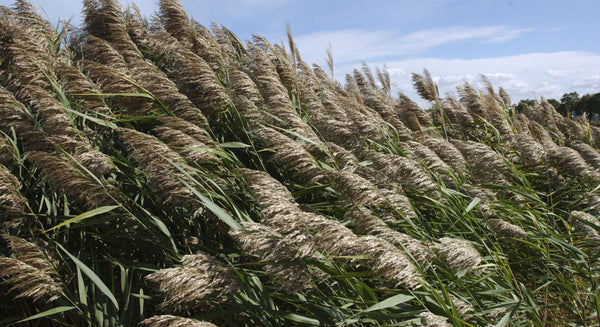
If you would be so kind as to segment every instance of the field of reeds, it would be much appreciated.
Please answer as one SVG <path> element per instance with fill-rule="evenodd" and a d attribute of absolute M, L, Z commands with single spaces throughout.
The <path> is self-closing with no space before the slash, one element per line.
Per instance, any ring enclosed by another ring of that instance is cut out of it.
<path fill-rule="evenodd" d="M 288 45 L 272 44 L 259 36 L 244 43 L 222 25 L 203 26 L 189 18 L 178 0 L 161 0 L 157 17 L 143 18 L 135 8 L 124 9 L 114 0 L 85 0 L 83 27 L 51 26 L 26 0 L 19 0 L 10 8 L 0 6 L 0 326 L 332 326 L 598 326 L 600 308 L 600 221 L 600 129 L 564 118 L 544 99 L 518 113 L 504 89 L 497 90 L 482 76 L 486 88 L 479 90 L 467 83 L 458 87 L 459 98 L 441 97 L 429 73 L 413 74 L 414 87 L 432 108 L 424 110 L 403 94 L 392 95 L 389 74 L 384 70 L 359 67 L 341 83 L 332 79 L 333 61 L 326 69 L 303 62 L 290 32 Z"/>

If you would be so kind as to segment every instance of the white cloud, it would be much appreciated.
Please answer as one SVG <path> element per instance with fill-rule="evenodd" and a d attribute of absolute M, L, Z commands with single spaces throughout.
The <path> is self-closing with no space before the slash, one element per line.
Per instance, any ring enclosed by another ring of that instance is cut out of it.
<path fill-rule="evenodd" d="M 414 55 L 433 47 L 465 40 L 474 40 L 487 43 L 495 43 L 508 41 L 533 30 L 527 29 L 514 28 L 504 25 L 497 25 L 493 26 L 469 27 L 456 26 L 452 27 L 422 30 L 403 35 L 398 34 L 390 30 L 371 31 L 362 29 L 352 29 L 333 31 L 324 31 L 306 34 L 294 38 L 306 62 L 322 62 L 326 48 L 331 41 L 335 61 L 342 63 L 360 60 L 366 60 L 388 56 Z"/>
<path fill-rule="evenodd" d="M 456 86 L 460 86 L 466 81 L 478 88 L 483 88 L 479 75 L 484 74 L 488 78 L 495 88 L 502 87 L 507 90 L 514 102 L 527 98 L 537 98 L 541 96 L 558 99 L 565 93 L 576 91 L 581 94 L 600 92 L 600 55 L 586 52 L 557 52 L 553 53 L 532 53 L 512 56 L 471 59 L 417 58 L 386 62 L 391 78 L 392 83 L 396 89 L 408 95 L 422 106 L 427 106 L 414 92 L 411 81 L 411 72 L 421 73 L 426 67 L 438 84 L 441 94 L 455 94 Z M 355 64 L 349 64 L 336 67 L 336 78 L 343 81 L 343 76 L 359 66 Z M 370 68 L 382 67 L 383 62 L 368 61 Z"/>

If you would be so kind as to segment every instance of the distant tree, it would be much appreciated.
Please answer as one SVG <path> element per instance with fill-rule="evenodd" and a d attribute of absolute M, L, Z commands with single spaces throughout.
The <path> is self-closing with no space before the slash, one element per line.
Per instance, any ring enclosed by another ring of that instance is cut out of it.
<path fill-rule="evenodd" d="M 530 99 L 522 99 L 516 106 L 516 112 L 518 113 L 522 113 L 525 108 L 526 105 L 530 106 L 534 106 L 536 102 L 536 100 Z"/>
<path fill-rule="evenodd" d="M 547 101 L 551 104 L 552 104 L 554 108 L 558 111 L 559 110 L 561 106 L 560 102 L 555 99 L 548 99 Z"/>
<path fill-rule="evenodd" d="M 576 92 L 572 92 L 570 93 L 566 93 L 561 97 L 560 104 L 560 109 L 558 110 L 562 115 L 566 116 L 570 113 L 571 114 L 581 115 L 581 112 L 577 112 L 576 107 L 579 100 L 579 94 Z"/>
<path fill-rule="evenodd" d="M 586 113 L 589 119 L 593 114 L 600 114 L 600 93 L 595 94 L 586 94 L 582 96 L 576 104 L 575 107 L 576 112 L 581 113 Z"/>

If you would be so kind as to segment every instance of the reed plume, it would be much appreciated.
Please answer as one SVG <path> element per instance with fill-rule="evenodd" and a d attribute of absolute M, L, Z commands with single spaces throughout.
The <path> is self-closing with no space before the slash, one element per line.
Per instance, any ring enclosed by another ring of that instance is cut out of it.
<path fill-rule="evenodd" d="M 63 285 L 60 283 L 52 261 L 48 255 L 41 250 L 38 246 L 19 237 L 7 235 L 2 235 L 2 237 L 14 254 L 15 258 L 0 257 L 0 274 L 4 279 L 3 283 L 10 286 L 9 293 L 16 292 L 15 298 L 31 298 L 34 302 L 45 297 L 47 302 L 52 302 L 58 299 L 62 296 Z"/>
<path fill-rule="evenodd" d="M 512 149 L 518 153 L 520 161 L 526 166 L 531 167 L 537 167 L 545 163 L 545 151 L 543 146 L 539 143 L 531 136 L 527 134 L 517 134 L 511 137 L 510 137 L 507 143 L 508 147 Z"/>
<path fill-rule="evenodd" d="M 256 44 L 251 44 L 249 48 L 249 55 L 251 56 L 250 67 L 256 80 L 256 84 L 267 104 L 266 111 L 280 119 L 270 119 L 269 123 L 273 124 L 279 127 L 288 129 L 312 141 L 320 144 L 321 142 L 319 138 L 308 124 L 302 120 L 293 106 L 281 81 L 277 73 L 277 69 L 270 58 L 274 54 L 265 52 L 271 49 L 271 45 L 262 40 L 255 40 Z M 285 125 L 281 125 L 281 121 L 285 121 Z"/>
<path fill-rule="evenodd" d="M 172 149 L 181 155 L 189 163 L 209 163 L 215 165 L 222 166 L 222 159 L 210 150 L 216 150 L 220 148 L 206 130 L 186 120 L 176 117 L 162 117 L 157 119 L 162 123 L 151 130 L 155 135 Z"/>
<path fill-rule="evenodd" d="M 198 310 L 202 311 L 208 308 L 214 303 L 221 303 L 227 300 L 227 295 L 234 292 L 238 289 L 238 282 L 233 272 L 226 266 L 211 256 L 202 253 L 198 253 L 193 255 L 187 255 L 183 257 L 182 262 L 184 266 L 180 267 L 161 269 L 146 276 L 145 279 L 153 285 L 162 296 L 162 301 L 158 305 L 160 309 L 176 312 L 184 312 L 190 310 Z"/>
<path fill-rule="evenodd" d="M 411 74 L 414 87 L 419 95 L 425 100 L 433 102 L 438 101 L 439 97 L 439 92 L 438 88 L 436 84 L 433 80 L 428 70 L 424 68 L 423 75 L 415 73 Z"/>
<path fill-rule="evenodd" d="M 593 172 L 579 153 L 574 149 L 567 147 L 553 147 L 546 150 L 546 159 L 549 166 L 556 169 L 561 172 L 567 171 L 575 175 L 581 176 L 583 177 L 591 175 Z M 598 175 L 596 173 L 592 175 Z"/>
<path fill-rule="evenodd" d="M 478 181 L 485 183 L 507 184 L 508 182 L 505 176 L 507 172 L 507 168 L 501 155 L 485 144 L 473 141 L 468 141 L 452 140 L 451 143 L 455 145 L 461 152 L 471 168 L 470 175 Z"/>
<path fill-rule="evenodd" d="M 92 209 L 104 205 L 108 205 L 114 203 L 110 197 L 105 186 L 98 183 L 97 179 L 93 178 L 77 164 L 71 159 L 57 152 L 30 151 L 25 153 L 26 159 L 33 163 L 43 173 L 43 180 L 51 185 L 54 189 L 67 196 L 70 201 L 87 209 Z"/>
<path fill-rule="evenodd" d="M 479 265 L 483 259 L 479 253 L 468 241 L 446 237 L 442 237 L 437 242 L 433 244 L 433 248 L 439 255 L 447 263 L 449 267 L 458 272 L 468 271 L 473 269 Z"/>
<path fill-rule="evenodd" d="M 431 249 L 425 243 L 413 238 L 406 234 L 394 230 L 387 225 L 385 221 L 374 215 L 370 210 L 365 207 L 355 207 L 344 215 L 351 220 L 355 226 L 358 233 L 369 235 L 376 236 L 405 251 L 420 265 L 424 267 L 429 265 L 434 255 Z"/>
<path fill-rule="evenodd" d="M 415 141 L 407 141 L 400 144 L 403 149 L 409 158 L 415 161 L 420 162 L 428 169 L 432 171 L 437 174 L 447 174 L 451 170 L 450 166 L 443 161 L 435 152 L 425 145 Z"/>
<path fill-rule="evenodd" d="M 193 202 L 194 197 L 192 192 L 182 181 L 191 182 L 187 176 L 176 168 L 174 165 L 178 166 L 189 174 L 194 174 L 183 158 L 165 144 L 153 136 L 129 129 L 121 128 L 119 131 L 122 138 L 128 147 L 132 157 L 136 161 L 138 166 L 148 177 L 153 188 L 159 190 L 159 194 L 163 194 L 163 201 L 167 203 L 189 205 Z"/>
<path fill-rule="evenodd" d="M 389 286 L 397 286 L 401 285 L 411 288 L 417 287 L 420 283 L 416 271 L 416 267 L 404 253 L 385 240 L 375 237 L 359 237 L 346 227 L 338 222 L 317 214 L 302 211 L 296 202 L 291 198 L 291 194 L 277 181 L 264 172 L 241 170 L 242 174 L 250 186 L 263 214 L 263 223 L 273 228 L 278 232 L 284 235 L 301 231 L 312 236 L 317 247 L 327 255 L 345 256 L 368 255 L 372 258 L 371 269 L 384 279 L 383 283 Z M 282 192 L 283 201 L 274 201 L 271 196 Z M 265 188 L 266 185 L 272 186 L 272 189 Z"/>
<path fill-rule="evenodd" d="M 159 0 L 159 9 L 158 16 L 162 25 L 169 34 L 177 39 L 184 46 L 189 49 L 193 47 L 193 40 L 197 37 L 196 32 L 191 26 L 190 21 L 180 1 L 176 0 Z"/>
<path fill-rule="evenodd" d="M 477 90 L 469 83 L 465 82 L 462 87 L 457 88 L 460 98 L 460 102 L 465 106 L 473 118 L 474 121 L 488 120 L 485 104 L 481 96 Z"/>
<path fill-rule="evenodd" d="M 27 201 L 19 192 L 21 186 L 18 180 L 4 165 L 0 164 L 0 216 L 4 218 L 16 218 L 24 213 Z"/>
<path fill-rule="evenodd" d="M 227 111 L 231 104 L 231 100 L 212 69 L 205 60 L 183 46 L 173 37 L 165 32 L 156 31 L 153 33 L 139 36 L 138 46 L 145 51 L 154 54 L 153 59 L 154 64 L 166 73 L 169 79 L 173 80 L 180 92 L 186 96 L 208 119 L 214 119 L 220 114 Z"/>
<path fill-rule="evenodd" d="M 143 325 L 150 327 L 216 327 L 218 326 L 211 323 L 190 318 L 181 317 L 172 315 L 160 315 L 147 318 L 140 322 Z"/>
<path fill-rule="evenodd" d="M 600 235 L 598 231 L 600 227 L 600 222 L 597 217 L 585 212 L 575 210 L 570 213 L 570 217 L 569 221 L 576 231 L 584 233 L 587 239 L 596 242 L 600 242 Z"/>
<path fill-rule="evenodd" d="M 244 229 L 238 230 L 232 230 L 228 233 L 238 242 L 244 252 L 254 254 L 260 256 L 263 261 L 270 263 L 264 266 L 264 270 L 274 275 L 275 280 L 278 285 L 278 289 L 286 293 L 296 293 L 310 288 L 314 288 L 316 283 L 320 282 L 324 277 L 324 273 L 319 271 L 307 264 L 307 260 L 323 257 L 316 250 L 316 245 L 312 239 L 300 231 L 292 232 L 283 236 L 267 226 L 256 223 L 243 223 Z"/>
<path fill-rule="evenodd" d="M 427 137 L 422 143 L 434 152 L 435 152 L 440 159 L 453 169 L 457 173 L 467 173 L 467 162 L 460 151 L 450 142 L 442 138 Z"/>
<path fill-rule="evenodd" d="M 372 77 L 370 78 L 366 76 L 359 71 L 355 69 L 353 75 L 359 90 L 362 97 L 362 102 L 377 113 L 388 123 L 394 127 L 401 138 L 401 140 L 411 139 L 411 129 L 408 129 L 400 117 L 391 98 L 388 97 L 375 90 L 372 84 L 375 80 L 371 81 Z"/>
<path fill-rule="evenodd" d="M 261 127 L 253 130 L 253 133 L 259 141 L 261 141 L 272 154 L 267 158 L 282 165 L 295 176 L 302 180 L 310 181 L 318 179 L 322 177 L 322 172 L 312 156 L 301 146 L 285 135 L 269 127 Z"/>
<path fill-rule="evenodd" d="M 578 152 L 588 165 L 596 171 L 600 170 L 600 155 L 596 149 L 589 144 L 578 141 L 569 144 L 568 146 L 574 149 Z"/>
<path fill-rule="evenodd" d="M 372 151 L 363 151 L 364 157 L 374 162 L 371 167 L 373 178 L 381 181 L 381 183 L 396 182 L 400 184 L 404 187 L 410 187 L 428 193 L 437 190 L 437 186 L 431 178 L 421 167 L 421 166 L 410 159 L 396 155 L 390 154 L 385 154 Z"/>
<path fill-rule="evenodd" d="M 420 321 L 422 326 L 427 327 L 451 327 L 452 325 L 448 323 L 446 318 L 436 315 L 430 312 L 422 312 L 420 315 Z"/>
<path fill-rule="evenodd" d="M 426 129 L 433 126 L 432 121 L 428 114 L 423 110 L 414 102 L 410 98 L 400 92 L 398 95 L 398 100 L 394 107 L 399 117 L 407 127 L 414 131 L 418 131 L 423 133 L 422 129 Z"/>
<path fill-rule="evenodd" d="M 527 233 L 520 227 L 501 219 L 487 219 L 486 222 L 494 231 L 498 237 L 505 239 L 523 239 L 527 238 Z"/>

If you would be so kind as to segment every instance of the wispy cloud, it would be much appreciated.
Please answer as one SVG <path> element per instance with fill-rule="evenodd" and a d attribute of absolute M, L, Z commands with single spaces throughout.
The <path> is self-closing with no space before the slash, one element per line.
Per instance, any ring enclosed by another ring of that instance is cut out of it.
<path fill-rule="evenodd" d="M 309 61 L 321 62 L 327 45 L 331 42 L 335 60 L 340 63 L 392 56 L 416 55 L 426 50 L 439 46 L 465 40 L 490 43 L 503 42 L 519 37 L 523 33 L 531 32 L 531 29 L 517 28 L 504 25 L 496 25 L 494 26 L 468 27 L 458 26 L 423 30 L 405 34 L 398 34 L 390 30 L 383 30 L 373 31 L 361 29 L 349 29 L 345 30 L 316 32 L 299 36 L 295 38 L 298 45 L 303 53 L 303 57 Z"/>

